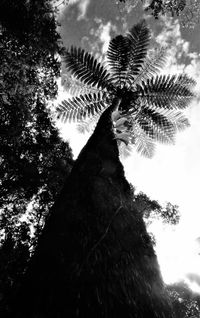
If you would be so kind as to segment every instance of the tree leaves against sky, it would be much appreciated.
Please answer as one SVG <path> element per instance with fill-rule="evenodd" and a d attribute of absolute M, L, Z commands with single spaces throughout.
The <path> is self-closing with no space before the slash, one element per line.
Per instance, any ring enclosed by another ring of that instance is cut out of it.
<path fill-rule="evenodd" d="M 0 203 L 1 209 L 7 208 L 7 213 L 13 210 L 14 205 L 19 215 L 24 213 L 22 206 L 27 206 L 33 196 L 38 196 L 40 209 L 44 208 L 45 204 L 49 205 L 62 185 L 60 178 L 64 180 L 63 171 L 69 172 L 68 162 L 71 167 L 71 151 L 67 143 L 62 141 L 51 119 L 50 113 L 47 109 L 47 102 L 56 97 L 57 91 L 56 77 L 60 76 L 60 63 L 55 55 L 61 54 L 62 48 L 58 42 L 59 36 L 56 30 L 56 23 L 50 1 L 33 1 L 29 3 L 22 0 L 18 3 L 12 0 L 1 3 L 1 29 L 1 61 L 2 69 L 0 85 L 0 103 L 1 117 L 0 121 L 1 161 L 0 169 L 1 179 L 1 196 Z M 45 191 L 49 192 L 46 199 L 41 201 L 42 195 Z M 2 18 L 7 14 L 7 19 Z M 17 18 L 13 19 L 14 14 Z M 54 178 L 52 175 L 54 170 Z"/>
<path fill-rule="evenodd" d="M 151 14 L 156 20 L 163 16 L 167 16 L 179 19 L 181 26 L 185 28 L 194 28 L 196 24 L 200 23 L 200 4 L 198 0 L 119 0 L 115 1 L 118 6 L 120 12 L 127 10 L 126 11 L 128 12 L 134 8 L 139 4 L 143 6 L 145 12 Z"/>
<path fill-rule="evenodd" d="M 0 39 L 1 43 L 0 52 L 1 69 L 0 86 L 0 109 L 1 113 L 0 124 L 0 183 L 1 187 L 0 194 L 0 220 L 1 266 L 0 273 L 1 297 L 0 306 L 7 307 L 4 303 L 18 274 L 22 274 L 30 254 L 30 248 L 34 248 L 50 207 L 54 201 L 62 186 L 66 177 L 69 173 L 73 163 L 71 150 L 68 144 L 61 139 L 48 110 L 48 104 L 57 96 L 57 78 L 60 74 L 60 63 L 57 57 L 62 51 L 53 10 L 50 1 L 33 0 L 29 2 L 24 0 L 15 1 L 10 0 L 0 2 L 0 20 L 1 28 Z M 21 252 L 25 253 L 23 258 Z"/>
<path fill-rule="evenodd" d="M 174 311 L 176 315 L 177 318 L 198 318 L 200 315 L 200 298 L 199 294 L 197 294 L 191 291 L 185 282 L 181 281 L 176 283 L 172 284 L 167 287 L 173 305 Z"/>
<path fill-rule="evenodd" d="M 116 138 L 119 144 L 123 142 L 127 145 L 134 145 L 137 151 L 143 155 L 150 157 L 153 155 L 156 141 L 163 143 L 174 143 L 175 136 L 176 132 L 186 128 L 189 124 L 187 120 L 181 112 L 188 106 L 194 95 L 191 90 L 196 82 L 185 74 L 177 75 L 156 75 L 164 65 L 166 57 L 164 49 L 157 50 L 153 58 L 148 56 L 148 49 L 150 41 L 150 32 L 144 20 L 133 27 L 125 36 L 119 35 L 114 38 L 110 41 L 107 53 L 107 63 L 106 67 L 98 62 L 92 55 L 80 48 L 71 47 L 64 55 L 64 60 L 68 71 L 86 87 L 92 92 L 82 94 L 82 86 L 80 90 L 80 95 L 64 101 L 57 107 L 58 117 L 65 121 L 76 121 L 80 123 L 83 121 L 87 124 L 87 120 L 102 114 L 105 109 L 110 106 L 113 98 L 118 98 L 120 104 L 113 114 L 113 122 Z"/>

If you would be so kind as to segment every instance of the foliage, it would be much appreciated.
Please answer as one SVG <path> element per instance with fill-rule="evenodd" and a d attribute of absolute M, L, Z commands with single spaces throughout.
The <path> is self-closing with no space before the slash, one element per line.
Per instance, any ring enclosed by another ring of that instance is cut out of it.
<path fill-rule="evenodd" d="M 200 295 L 195 293 L 191 291 L 187 285 L 183 282 L 182 281 L 177 283 L 170 285 L 167 287 L 170 294 L 170 296 L 173 306 L 176 317 L 177 318 L 198 318 L 200 315 Z"/>
<path fill-rule="evenodd" d="M 60 74 L 60 62 L 58 56 L 62 51 L 53 9 L 50 1 L 23 1 L 2 0 L 0 4 L 0 23 L 1 27 L 0 38 L 1 43 L 0 52 L 1 69 L 0 86 L 0 109 L 1 113 L 0 126 L 0 186 L 0 256 L 1 260 L 0 277 L 1 284 L 0 297 L 0 311 L 4 311 L 1 316 L 5 317 L 5 311 L 8 305 L 5 301 L 13 286 L 17 284 L 26 267 L 30 254 L 34 249 L 50 207 L 58 194 L 73 164 L 71 149 L 67 143 L 62 141 L 52 119 L 48 108 L 57 94 L 57 78 Z"/>
<path fill-rule="evenodd" d="M 1 257 L 2 270 L 0 273 L 0 279 L 4 279 L 4 284 L 1 284 L 2 302 L 4 303 L 6 296 L 15 286 L 20 284 L 20 278 L 24 271 L 30 256 L 30 252 L 34 250 L 43 227 L 50 208 L 61 189 L 73 163 L 72 158 L 71 151 L 67 143 L 61 140 L 56 129 L 53 126 L 48 113 L 45 108 L 45 104 L 38 100 L 35 109 L 32 110 L 32 121 L 27 124 L 21 136 L 17 139 L 11 138 L 8 140 L 1 138 L 1 165 L 0 169 L 1 177 L 0 206 L 1 210 L 0 223 L 1 242 L 2 246 L 0 251 L 4 256 Z M 6 248 L 8 241 L 13 244 L 8 253 Z M 23 253 L 23 259 L 20 254 Z"/>
<path fill-rule="evenodd" d="M 193 96 L 191 89 L 196 82 L 185 74 L 176 76 L 172 75 L 165 76 L 157 74 L 165 62 L 165 52 L 163 49 L 157 50 L 153 56 L 147 54 L 147 50 L 150 42 L 150 32 L 144 21 L 143 21 L 133 27 L 125 36 L 119 35 L 111 40 L 109 46 L 107 53 L 107 67 L 100 64 L 93 56 L 82 49 L 73 47 L 65 52 L 64 59 L 67 70 L 82 84 L 79 95 L 68 100 L 64 100 L 57 108 L 58 113 L 58 117 L 65 121 L 76 121 L 80 123 L 82 120 L 87 126 L 87 119 L 90 123 L 91 118 L 98 118 L 102 113 L 111 103 L 114 98 L 117 98 L 120 104 L 113 112 L 113 122 L 116 139 L 121 143 L 123 142 L 128 145 L 135 145 L 136 149 L 142 154 L 148 157 L 152 157 L 154 150 L 154 141 L 165 143 L 173 143 L 176 132 L 183 129 L 188 126 L 188 120 L 179 112 L 187 107 Z M 87 88 L 82 94 L 83 85 Z"/>
<path fill-rule="evenodd" d="M 150 4 L 146 6 L 145 10 L 150 11 L 153 16 L 157 19 L 158 19 L 160 15 L 165 15 L 169 14 L 173 17 L 178 17 L 181 25 L 183 27 L 194 27 L 200 20 L 200 4 L 198 0 L 153 0 Z"/>
<path fill-rule="evenodd" d="M 60 37 L 57 32 L 57 27 L 51 2 L 46 0 L 40 1 L 36 0 L 30 1 L 20 0 L 19 2 L 8 0 L 0 3 L 1 43 L 1 62 L 2 70 L 0 82 L 0 101 L 1 117 L 0 121 L 1 159 L 0 172 L 1 178 L 0 207 L 11 223 L 16 224 L 18 218 L 14 221 L 15 217 L 24 214 L 30 201 L 34 196 L 35 203 L 43 197 L 47 188 L 49 193 L 46 197 L 48 203 L 53 201 L 60 188 L 59 183 L 63 176 L 63 171 L 68 172 L 71 164 L 71 152 L 67 144 L 61 140 L 54 126 L 47 108 L 47 103 L 57 95 L 56 77 L 60 74 L 60 63 L 57 56 L 63 51 L 59 43 Z M 55 176 L 57 171 L 58 180 Z"/>
<path fill-rule="evenodd" d="M 171 14 L 172 18 L 174 16 L 179 16 L 181 12 L 185 9 L 186 5 L 186 0 L 152 0 L 150 4 L 145 8 L 146 12 L 150 10 L 152 15 L 156 18 L 154 19 L 158 19 L 159 15 Z"/>
<path fill-rule="evenodd" d="M 25 121 L 29 119 L 31 106 L 33 105 L 38 95 L 43 95 L 47 100 L 56 97 L 57 87 L 56 78 L 60 73 L 60 63 L 58 60 L 58 55 L 63 50 L 59 43 L 60 38 L 56 30 L 56 24 L 50 4 L 50 1 L 29 1 L 21 0 L 18 2 L 10 0 L 1 2 L 0 9 L 0 19 L 1 31 L 0 35 L 1 45 L 1 54 L 0 59 L 2 67 L 0 82 L 0 106 L 1 110 L 0 135 L 20 135 Z"/>
<path fill-rule="evenodd" d="M 134 201 L 136 206 L 140 213 L 142 213 L 143 218 L 148 222 L 152 219 L 160 219 L 165 223 L 172 225 L 174 225 L 178 224 L 180 219 L 180 215 L 179 210 L 177 205 L 174 205 L 169 202 L 164 206 L 162 206 L 155 200 L 151 200 L 147 195 L 142 192 L 137 193 L 139 194 L 134 195 Z"/>
<path fill-rule="evenodd" d="M 182 27 L 187 27 L 194 28 L 196 24 L 200 22 L 200 4 L 198 0 L 140 0 L 142 1 L 136 0 L 117 0 L 117 4 L 121 3 L 126 10 L 128 11 L 138 5 L 138 3 L 141 3 L 145 11 L 150 13 L 155 19 L 159 19 L 160 15 L 161 16 L 167 15 L 173 17 L 178 18 Z"/>
<path fill-rule="evenodd" d="M 194 26 L 200 22 L 200 4 L 198 0 L 188 0 L 187 3 L 187 5 L 180 16 L 180 23 L 182 27 L 192 28 L 196 27 Z"/>
<path fill-rule="evenodd" d="M 20 274 L 22 275 L 30 255 L 30 251 L 34 250 L 50 208 L 61 189 L 68 174 L 73 164 L 71 150 L 66 142 L 62 141 L 52 123 L 44 102 L 40 98 L 32 110 L 32 119 L 26 125 L 20 137 L 16 138 L 1 137 L 1 151 L 0 149 L 1 161 L 0 171 L 1 177 L 0 206 L 1 210 L 0 223 L 0 229 L 2 250 L 3 255 L 9 238 L 13 243 L 13 249 L 9 253 L 5 252 L 7 256 L 1 258 L 3 272 L 0 273 L 2 279 L 8 278 L 8 273 L 10 278 L 6 280 L 4 285 L 1 285 L 2 298 L 4 302 L 6 295 L 6 290 L 17 284 L 16 280 Z M 27 229 L 27 234 L 23 244 L 22 235 Z M 25 248 L 26 254 L 22 260 L 20 255 Z M 6 267 L 9 263 L 9 268 Z"/>
<path fill-rule="evenodd" d="M 52 203 L 63 184 L 65 175 L 69 173 L 70 167 L 72 163 L 71 156 L 71 151 L 67 143 L 63 142 L 60 138 L 57 131 L 54 127 L 45 106 L 46 106 L 42 99 L 38 99 L 35 106 L 32 110 L 32 120 L 28 122 L 21 136 L 17 138 L 1 138 L 1 176 L 0 207 L 6 209 L 7 213 L 11 212 L 14 218 L 14 211 L 19 215 L 24 215 L 28 204 L 32 199 L 36 208 L 36 201 L 39 207 L 35 210 L 46 210 L 43 205 L 46 201 L 48 205 Z M 5 229 L 5 225 L 1 226 Z"/>

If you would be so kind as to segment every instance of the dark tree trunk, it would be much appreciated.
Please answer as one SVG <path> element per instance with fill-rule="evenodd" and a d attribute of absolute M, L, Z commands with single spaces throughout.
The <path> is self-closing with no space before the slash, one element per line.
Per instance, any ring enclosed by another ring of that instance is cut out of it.
<path fill-rule="evenodd" d="M 81 152 L 66 183 L 60 196 L 56 201 L 39 242 L 38 248 L 30 265 L 22 292 L 18 298 L 18 314 L 13 314 L 12 317 L 29 318 L 129 318 L 172 318 L 171 309 L 164 288 L 156 256 L 141 216 L 137 211 L 133 203 L 130 187 L 124 176 L 123 167 L 119 160 L 117 143 L 112 132 L 111 110 L 107 109 L 101 117 L 93 134 Z"/>

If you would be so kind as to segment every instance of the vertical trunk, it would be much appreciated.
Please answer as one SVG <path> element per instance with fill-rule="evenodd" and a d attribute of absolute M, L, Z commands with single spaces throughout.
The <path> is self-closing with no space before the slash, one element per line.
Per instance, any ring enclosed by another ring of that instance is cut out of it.
<path fill-rule="evenodd" d="M 164 289 L 156 257 L 149 236 L 146 231 L 144 223 L 134 206 L 129 185 L 124 176 L 123 168 L 119 160 L 117 144 L 112 131 L 111 110 L 107 109 L 101 117 L 93 134 L 79 156 L 60 196 L 55 203 L 34 256 L 30 265 L 22 293 L 19 298 L 21 299 L 18 314 L 11 317 L 42 318 L 119 318 L 125 317 L 140 318 L 172 318 L 172 313 Z"/>

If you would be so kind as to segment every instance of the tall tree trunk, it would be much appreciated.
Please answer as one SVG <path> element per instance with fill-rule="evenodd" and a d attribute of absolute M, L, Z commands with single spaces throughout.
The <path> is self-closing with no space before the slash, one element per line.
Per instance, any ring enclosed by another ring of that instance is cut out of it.
<path fill-rule="evenodd" d="M 42 235 L 36 252 L 32 259 L 19 301 L 18 314 L 11 317 L 30 318 L 120 318 L 124 317 L 141 318 L 172 318 L 171 308 L 165 292 L 156 256 L 150 239 L 141 216 L 134 205 L 129 184 L 124 177 L 123 167 L 119 160 L 117 143 L 112 130 L 111 108 L 105 111 L 101 117 L 93 134 L 81 152 L 65 185 L 51 212 Z"/>

